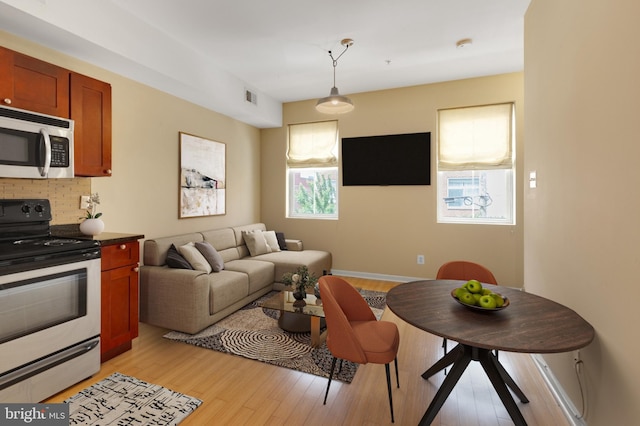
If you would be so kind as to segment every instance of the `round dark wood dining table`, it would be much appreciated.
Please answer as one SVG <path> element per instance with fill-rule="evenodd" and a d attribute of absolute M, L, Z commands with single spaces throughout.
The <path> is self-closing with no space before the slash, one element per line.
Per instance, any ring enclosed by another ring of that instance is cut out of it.
<path fill-rule="evenodd" d="M 424 380 L 453 363 L 453 365 L 421 420 L 420 425 L 430 425 L 434 418 L 466 368 L 471 361 L 479 361 L 516 426 L 527 424 L 508 389 L 509 387 L 522 402 L 528 402 L 527 398 L 500 363 L 493 350 L 526 353 L 554 353 L 567 352 L 585 347 L 593 340 L 595 333 L 593 327 L 572 309 L 551 300 L 513 288 L 500 286 L 491 288 L 509 299 L 509 306 L 499 311 L 482 311 L 463 306 L 451 296 L 451 292 L 466 282 L 454 280 L 425 280 L 401 284 L 388 291 L 386 302 L 389 309 L 401 319 L 418 328 L 433 334 L 458 342 L 457 346 L 422 374 Z"/>

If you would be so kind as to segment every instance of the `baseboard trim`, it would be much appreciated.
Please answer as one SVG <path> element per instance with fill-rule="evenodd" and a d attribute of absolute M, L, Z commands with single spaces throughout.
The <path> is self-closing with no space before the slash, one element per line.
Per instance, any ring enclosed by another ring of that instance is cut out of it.
<path fill-rule="evenodd" d="M 387 281 L 400 282 L 409 282 L 414 281 L 421 280 L 434 279 L 432 278 L 416 277 L 412 277 L 393 275 L 380 274 L 352 271 L 331 269 L 331 273 L 334 275 L 349 277 L 370 279 L 375 280 Z"/>
<path fill-rule="evenodd" d="M 584 419 L 580 418 L 578 411 L 570 399 L 542 356 L 539 354 L 532 354 L 531 357 L 544 379 L 546 383 L 570 424 L 574 426 L 588 426 Z"/>

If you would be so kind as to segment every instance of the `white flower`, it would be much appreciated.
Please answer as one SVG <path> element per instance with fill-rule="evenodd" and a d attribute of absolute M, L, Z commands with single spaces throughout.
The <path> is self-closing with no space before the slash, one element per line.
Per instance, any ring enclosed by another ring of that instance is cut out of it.
<path fill-rule="evenodd" d="M 299 274 L 293 274 L 291 278 L 291 279 L 294 284 L 299 282 L 301 278 Z"/>

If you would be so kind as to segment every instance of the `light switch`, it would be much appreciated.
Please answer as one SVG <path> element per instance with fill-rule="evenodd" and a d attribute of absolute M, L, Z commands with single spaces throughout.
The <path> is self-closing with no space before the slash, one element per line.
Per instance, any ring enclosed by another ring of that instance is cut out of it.
<path fill-rule="evenodd" d="M 536 171 L 531 171 L 529 174 L 529 187 L 532 188 L 536 188 L 537 186 L 537 176 Z"/>

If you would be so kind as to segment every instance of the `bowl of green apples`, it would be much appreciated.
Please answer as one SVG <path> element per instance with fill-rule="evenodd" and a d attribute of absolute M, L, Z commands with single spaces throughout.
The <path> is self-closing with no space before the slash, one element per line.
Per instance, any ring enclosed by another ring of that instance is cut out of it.
<path fill-rule="evenodd" d="M 492 291 L 489 287 L 485 287 L 477 280 L 472 279 L 468 281 L 460 287 L 451 291 L 451 295 L 457 302 L 466 307 L 474 310 L 485 311 L 499 311 L 508 307 L 510 303 L 508 298 Z"/>

